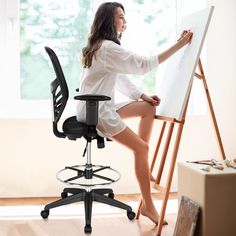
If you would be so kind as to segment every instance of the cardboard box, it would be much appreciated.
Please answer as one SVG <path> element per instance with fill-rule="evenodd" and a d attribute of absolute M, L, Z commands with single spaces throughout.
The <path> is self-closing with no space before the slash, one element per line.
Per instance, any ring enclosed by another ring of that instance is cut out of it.
<path fill-rule="evenodd" d="M 226 168 L 223 170 L 219 170 L 210 168 L 210 172 L 206 172 L 200 169 L 207 166 L 203 165 L 190 163 L 178 163 L 178 198 L 181 199 L 181 196 L 186 196 L 200 205 L 200 215 L 196 230 L 196 236 L 232 236 L 236 235 L 236 170 L 232 168 Z"/>

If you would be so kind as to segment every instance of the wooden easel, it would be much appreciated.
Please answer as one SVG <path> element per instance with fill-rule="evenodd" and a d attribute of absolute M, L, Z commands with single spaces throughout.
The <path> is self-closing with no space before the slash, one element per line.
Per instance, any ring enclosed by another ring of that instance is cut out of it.
<path fill-rule="evenodd" d="M 158 153 L 163 140 L 163 135 L 164 135 L 167 123 L 169 123 L 169 128 L 166 137 L 163 150 L 158 169 L 157 175 L 155 179 L 155 182 L 151 182 L 152 187 L 158 191 L 163 197 L 163 201 L 161 209 L 159 223 L 157 229 L 157 236 L 160 236 L 164 220 L 167 203 L 169 196 L 170 189 L 173 175 L 176 161 L 179 147 L 181 139 L 182 132 L 185 120 L 190 94 L 190 91 L 188 98 L 184 111 L 182 120 L 177 120 L 173 118 L 161 116 L 155 116 L 155 120 L 156 119 L 163 121 L 162 127 L 153 157 L 150 169 L 151 174 L 155 166 Z M 207 99 L 208 105 L 217 139 L 218 145 L 222 159 L 225 160 L 226 158 L 222 142 L 216 119 L 211 100 L 203 69 L 202 64 L 200 58 L 198 62 L 198 67 L 199 73 L 195 72 L 194 76 L 199 79 L 203 82 L 205 92 Z M 167 178 L 165 187 L 160 186 L 161 179 L 166 160 L 167 155 L 172 136 L 175 124 L 179 126 L 178 127 L 175 139 L 170 165 Z M 140 202 L 136 218 L 137 219 L 139 218 L 140 214 L 141 200 Z"/>

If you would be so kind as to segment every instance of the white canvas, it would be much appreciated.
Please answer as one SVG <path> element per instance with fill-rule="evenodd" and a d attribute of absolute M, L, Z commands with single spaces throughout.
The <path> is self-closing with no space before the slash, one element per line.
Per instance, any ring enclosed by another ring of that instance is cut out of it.
<path fill-rule="evenodd" d="M 193 33 L 193 37 L 191 43 L 187 45 L 180 50 L 169 59 L 161 86 L 158 89 L 157 93 L 161 100 L 160 106 L 157 109 L 157 115 L 178 119 L 176 120 L 182 120 L 183 116 L 184 109 L 186 105 L 191 89 L 194 75 L 204 41 L 210 21 L 213 12 L 214 6 L 204 9 L 183 18 L 179 28 L 178 33 L 180 36 L 182 31 L 190 29 Z"/>

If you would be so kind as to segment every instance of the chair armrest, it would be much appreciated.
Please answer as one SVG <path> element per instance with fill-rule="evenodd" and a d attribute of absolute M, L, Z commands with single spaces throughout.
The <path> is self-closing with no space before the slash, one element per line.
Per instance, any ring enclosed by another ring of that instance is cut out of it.
<path fill-rule="evenodd" d="M 97 95 L 88 94 L 84 95 L 79 95 L 74 97 L 75 100 L 79 100 L 92 101 L 102 101 L 111 100 L 111 98 L 107 96 L 101 95 Z"/>
<path fill-rule="evenodd" d="M 107 96 L 101 95 L 86 94 L 84 95 L 79 95 L 74 97 L 74 99 L 79 100 L 87 101 L 86 102 L 86 124 L 91 127 L 93 128 L 90 128 L 94 130 L 98 122 L 98 111 L 99 101 L 102 101 L 111 100 L 111 98 Z"/>

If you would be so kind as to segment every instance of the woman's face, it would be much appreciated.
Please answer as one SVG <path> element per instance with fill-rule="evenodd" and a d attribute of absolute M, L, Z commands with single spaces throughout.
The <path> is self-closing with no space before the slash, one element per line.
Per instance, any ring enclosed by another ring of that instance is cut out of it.
<path fill-rule="evenodd" d="M 115 15 L 115 25 L 117 33 L 122 33 L 126 28 L 125 23 L 126 25 L 126 21 L 124 17 L 125 16 L 123 11 L 122 8 L 118 7 L 116 10 Z"/>

